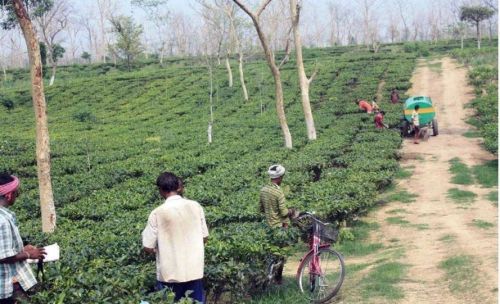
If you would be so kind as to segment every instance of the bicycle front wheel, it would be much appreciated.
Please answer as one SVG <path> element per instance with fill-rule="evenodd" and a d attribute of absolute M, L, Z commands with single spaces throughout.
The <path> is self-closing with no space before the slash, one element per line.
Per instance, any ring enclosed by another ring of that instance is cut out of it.
<path fill-rule="evenodd" d="M 317 255 L 312 252 L 305 257 L 301 265 L 300 264 L 299 274 L 297 278 L 300 291 L 310 300 L 314 303 L 323 303 L 334 297 L 338 292 L 343 282 L 345 274 L 345 267 L 343 258 L 339 253 L 332 249 L 328 248 L 320 248 Z"/>

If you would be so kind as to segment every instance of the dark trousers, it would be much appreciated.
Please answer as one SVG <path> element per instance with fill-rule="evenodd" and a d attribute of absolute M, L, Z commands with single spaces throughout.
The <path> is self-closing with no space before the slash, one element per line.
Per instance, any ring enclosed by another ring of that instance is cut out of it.
<path fill-rule="evenodd" d="M 186 296 L 203 304 L 205 303 L 204 297 L 203 280 L 199 279 L 200 280 L 195 280 L 186 282 L 178 283 L 168 283 L 157 281 L 157 290 L 161 290 L 165 288 L 169 288 L 175 295 L 174 301 L 177 302 L 182 298 Z M 190 293 L 187 296 L 186 293 Z"/>

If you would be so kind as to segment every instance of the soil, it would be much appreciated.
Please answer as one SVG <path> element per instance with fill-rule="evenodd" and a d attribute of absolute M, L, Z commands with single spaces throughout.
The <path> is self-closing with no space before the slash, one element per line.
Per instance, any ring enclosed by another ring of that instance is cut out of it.
<path fill-rule="evenodd" d="M 414 145 L 412 138 L 403 142 L 401 167 L 412 167 L 413 174 L 407 179 L 400 181 L 398 187 L 418 195 L 415 203 L 390 203 L 375 211 L 370 217 L 381 225 L 380 229 L 372 238 L 389 246 L 395 241 L 404 248 L 405 255 L 398 261 L 409 266 L 407 276 L 401 285 L 406 296 L 397 303 L 497 303 L 498 291 L 497 257 L 498 241 L 498 208 L 485 198 L 486 194 L 495 189 L 486 189 L 476 185 L 464 186 L 451 184 L 450 160 L 457 157 L 470 167 L 496 158 L 481 147 L 481 138 L 464 138 L 463 133 L 473 128 L 464 121 L 473 111 L 463 107 L 474 98 L 472 89 L 467 83 L 467 70 L 449 58 L 439 59 L 442 67 L 440 71 L 433 71 L 425 64 L 420 64 L 411 80 L 413 85 L 407 95 L 429 95 L 435 103 L 440 134 Z M 450 291 L 445 272 L 439 266 L 446 258 L 464 255 L 472 257 L 475 272 L 472 285 L 466 290 Z M 460 205 L 448 198 L 447 193 L 450 188 L 472 191 L 478 195 L 475 201 L 470 205 Z M 410 225 L 396 225 L 387 223 L 386 218 L 396 216 L 387 211 L 403 208 L 406 212 L 398 215 L 411 223 Z M 493 228 L 483 229 L 472 225 L 473 220 L 480 220 L 495 224 Z M 442 241 L 444 236 L 453 236 L 452 242 Z M 416 229 L 417 225 L 428 229 Z"/>

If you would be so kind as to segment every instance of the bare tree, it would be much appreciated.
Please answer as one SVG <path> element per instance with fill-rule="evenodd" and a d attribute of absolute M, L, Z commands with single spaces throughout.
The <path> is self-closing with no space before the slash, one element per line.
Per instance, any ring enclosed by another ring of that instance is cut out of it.
<path fill-rule="evenodd" d="M 229 21 L 229 33 L 228 40 L 229 38 L 228 47 L 228 54 L 232 52 L 232 48 L 234 47 L 238 56 L 239 77 L 245 102 L 249 99 L 244 76 L 243 64 L 244 58 L 243 47 L 240 40 L 240 27 L 241 21 L 237 18 L 234 5 L 231 1 L 227 0 L 223 0 L 221 1 L 216 1 L 216 5 L 224 12 L 227 17 Z M 226 67 L 230 72 L 230 68 L 227 67 L 229 63 L 227 56 L 226 59 Z M 230 87 L 232 83 L 232 74 L 230 74 Z"/>
<path fill-rule="evenodd" d="M 49 86 L 52 86 L 54 82 L 57 66 L 58 57 L 63 55 L 56 51 L 61 49 L 59 44 L 60 42 L 57 38 L 62 31 L 67 27 L 70 11 L 69 6 L 66 0 L 57 0 L 53 2 L 51 9 L 38 16 L 35 21 L 39 28 L 44 42 L 47 48 L 47 58 L 52 70 Z"/>
<path fill-rule="evenodd" d="M 31 86 L 33 105 L 35 111 L 36 131 L 36 146 L 37 166 L 39 185 L 42 222 L 42 232 L 54 232 L 56 225 L 56 217 L 50 171 L 50 151 L 48 125 L 46 111 L 46 106 L 42 76 L 42 67 L 38 40 L 34 29 L 25 7 L 23 0 L 13 0 L 13 6 L 15 14 L 24 35 L 29 55 L 31 70 L 31 74 L 32 86 Z"/>
<path fill-rule="evenodd" d="M 317 139 L 313 116 L 310 104 L 309 91 L 309 87 L 317 72 L 317 68 L 313 73 L 310 78 L 307 78 L 304 67 L 302 51 L 302 45 L 299 24 L 301 5 L 297 0 L 290 0 L 290 8 L 292 19 L 292 24 L 296 53 L 296 62 L 301 93 L 301 98 L 306 123 L 308 138 L 309 140 L 313 140 Z"/>
<path fill-rule="evenodd" d="M 292 137 L 288 127 L 284 109 L 284 101 L 280 70 L 279 66 L 276 63 L 274 54 L 270 47 L 268 38 L 264 32 L 260 23 L 260 16 L 272 0 L 264 0 L 255 12 L 251 11 L 241 0 L 233 0 L 252 20 L 263 48 L 268 65 L 272 73 L 275 82 L 276 108 L 278 117 L 283 134 L 285 143 L 285 147 L 291 149 L 292 147 Z"/>

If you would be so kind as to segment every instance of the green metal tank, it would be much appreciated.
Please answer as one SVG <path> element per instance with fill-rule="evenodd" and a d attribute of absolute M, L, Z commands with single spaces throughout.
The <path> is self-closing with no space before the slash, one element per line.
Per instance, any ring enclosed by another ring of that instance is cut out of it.
<path fill-rule="evenodd" d="M 412 119 L 412 114 L 416 105 L 419 105 L 419 119 L 420 127 L 428 127 L 432 129 L 434 136 L 438 135 L 438 126 L 436 117 L 436 112 L 432 102 L 431 98 L 427 96 L 412 96 L 405 101 L 404 106 L 404 118 L 406 122 L 403 126 L 403 133 L 408 130 L 409 130 Z"/>

